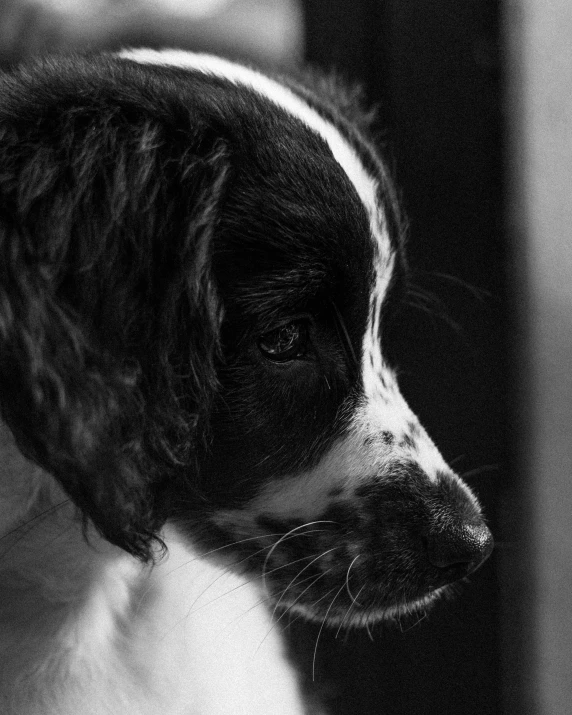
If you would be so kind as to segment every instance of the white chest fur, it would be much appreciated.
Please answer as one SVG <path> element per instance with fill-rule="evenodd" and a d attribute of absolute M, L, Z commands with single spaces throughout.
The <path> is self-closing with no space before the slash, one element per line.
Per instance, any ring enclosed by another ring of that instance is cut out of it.
<path fill-rule="evenodd" d="M 0 540 L 0 711 L 5 715 L 300 715 L 304 712 L 295 674 L 286 659 L 279 628 L 274 626 L 258 585 L 198 556 L 170 527 L 164 532 L 169 555 L 152 568 L 144 567 L 124 553 L 93 536 L 91 545 L 86 544 L 68 504 L 43 515 L 27 527 Z M 34 485 L 20 494 L 32 502 L 45 498 L 46 475 L 27 473 L 26 483 Z M 22 463 L 12 474 L 12 484 L 25 484 Z M 50 502 L 54 504 L 54 489 L 50 487 Z"/>
<path fill-rule="evenodd" d="M 192 707 L 180 711 L 213 715 L 256 715 L 260 714 L 297 715 L 303 713 L 295 675 L 285 658 L 279 628 L 274 627 L 259 587 L 222 567 L 198 558 L 173 537 L 169 542 L 170 558 L 155 569 L 150 579 L 158 591 L 149 598 L 149 622 L 153 626 L 147 639 L 165 653 L 164 662 L 171 660 L 179 674 L 178 683 L 184 682 Z"/>

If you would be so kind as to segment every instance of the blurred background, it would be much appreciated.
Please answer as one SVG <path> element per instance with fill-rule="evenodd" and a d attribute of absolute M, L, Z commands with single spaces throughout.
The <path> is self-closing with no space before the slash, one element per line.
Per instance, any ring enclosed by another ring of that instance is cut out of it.
<path fill-rule="evenodd" d="M 316 648 L 318 629 L 295 621 L 288 632 L 310 690 L 320 695 L 335 715 L 561 715 L 572 713 L 572 479 L 572 253 L 569 236 L 572 229 L 572 4 L 567 0 L 199 0 L 0 0 L 0 65 L 4 70 L 28 57 L 49 52 L 144 45 L 205 50 L 287 69 L 302 62 L 337 70 L 350 81 L 362 83 L 369 101 L 379 106 L 378 134 L 396 178 L 410 222 L 410 257 L 418 292 L 418 306 L 406 309 L 398 343 L 402 390 L 445 456 L 479 494 L 498 544 L 493 556 L 453 601 L 442 603 L 419 623 L 345 635 L 323 631 Z M 309 679 L 316 649 L 316 680 Z"/>

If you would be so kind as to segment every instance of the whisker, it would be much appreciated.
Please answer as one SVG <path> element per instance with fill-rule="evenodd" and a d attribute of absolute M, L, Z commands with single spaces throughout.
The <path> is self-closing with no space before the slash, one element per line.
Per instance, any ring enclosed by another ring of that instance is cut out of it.
<path fill-rule="evenodd" d="M 200 593 L 190 606 L 186 616 L 191 615 L 192 608 L 201 597 L 224 576 L 232 573 L 232 568 L 239 565 L 245 561 L 269 548 L 270 544 L 248 555 L 231 563 Z M 201 554 L 179 565 L 163 575 L 165 578 L 172 575 L 172 574 L 202 558 Z M 146 596 L 153 586 L 149 585 L 143 592 L 139 598 L 137 605 L 134 610 L 136 616 L 139 612 L 142 604 Z M 258 538 L 259 537 L 252 537 L 215 549 L 206 553 L 211 554 L 217 552 L 230 546 L 235 545 Z M 177 624 L 183 621 L 183 617 Z"/>
<path fill-rule="evenodd" d="M 243 558 L 229 564 L 228 568 L 224 569 L 222 573 L 208 585 L 204 591 L 198 596 L 190 607 L 187 617 L 196 602 L 223 576 L 231 573 L 231 567 L 237 566 L 249 558 L 260 553 L 271 545 L 268 545 Z M 164 578 L 169 577 L 181 569 L 188 566 L 203 557 L 202 554 L 194 557 L 175 567 L 164 574 Z M 222 546 L 207 552 L 204 556 L 212 554 L 233 546 L 259 538 L 260 537 L 251 537 Z M 134 610 L 135 615 L 138 615 L 143 602 L 147 594 L 151 591 L 152 585 L 150 584 L 142 593 Z"/>
<path fill-rule="evenodd" d="M 360 558 L 361 554 L 358 554 L 352 561 L 347 570 L 345 583 L 347 592 L 352 602 L 352 605 L 356 603 L 356 599 L 353 596 L 350 590 L 349 583 L 349 578 L 351 569 L 354 563 Z M 358 603 L 357 605 L 362 605 Z M 360 591 L 361 593 L 361 588 Z"/>
<path fill-rule="evenodd" d="M 223 598 L 245 586 L 250 585 L 250 582 L 247 580 L 222 593 L 194 609 L 195 604 L 208 592 L 213 585 L 223 577 L 232 574 L 231 569 L 225 569 L 222 573 L 207 586 L 195 599 L 187 611 L 172 627 L 167 630 L 160 640 L 161 642 L 179 625 L 185 621 L 190 617 L 194 615 L 204 608 L 211 605 L 222 598 Z"/>
<path fill-rule="evenodd" d="M 312 681 L 315 682 L 315 669 L 317 652 L 320 636 L 330 611 L 335 601 L 339 595 L 345 587 L 345 582 L 338 590 L 334 596 L 330 604 L 322 621 L 317 637 L 313 655 L 312 668 Z"/>
<path fill-rule="evenodd" d="M 312 558 L 313 554 L 308 555 L 282 565 L 276 567 L 265 573 L 268 575 L 288 567 L 305 560 Z"/>
<path fill-rule="evenodd" d="M 265 578 L 266 568 L 268 561 L 274 551 L 278 546 L 281 543 L 287 538 L 295 532 L 301 529 L 309 526 L 313 526 L 317 524 L 332 524 L 336 522 L 329 520 L 317 520 L 319 521 L 308 522 L 293 528 L 276 541 L 266 556 L 263 564 L 262 571 L 262 579 L 263 585 L 266 589 L 266 582 Z"/>
<path fill-rule="evenodd" d="M 196 603 L 220 578 L 231 573 L 233 568 L 245 562 L 275 545 L 267 544 L 267 545 L 239 559 L 228 564 L 221 574 L 214 579 L 197 597 L 191 605 L 187 613 L 187 617 L 193 614 L 191 612 Z M 208 555 L 254 540 L 266 537 L 281 536 L 280 532 L 273 534 L 265 534 L 247 538 L 230 543 L 196 556 L 172 569 L 163 576 L 169 576 L 183 568 Z M 135 614 L 138 614 L 145 597 L 152 587 L 150 584 L 142 593 L 135 608 Z M 323 531 L 320 529 L 305 531 L 302 535 Z M 284 568 L 291 564 L 286 564 L 270 571 L 270 573 L 281 568 Z M 208 603 L 211 603 L 221 597 L 219 596 Z M 209 604 L 203 604 L 198 610 Z M 310 558 L 310 555 L 303 558 Z M 291 538 L 298 535 L 293 535 Z"/>
<path fill-rule="evenodd" d="M 406 630 L 401 629 L 401 633 L 406 633 L 411 630 L 417 626 L 426 618 L 428 614 L 427 610 L 424 610 L 422 615 L 413 623 L 408 627 L 404 629 Z"/>
<path fill-rule="evenodd" d="M 471 294 L 476 299 L 482 302 L 492 297 L 492 293 L 488 290 L 470 283 L 459 277 L 453 275 L 435 271 L 431 271 L 427 276 L 437 278 L 445 282 L 448 282 L 462 288 Z"/>
<path fill-rule="evenodd" d="M 288 607 L 274 622 L 258 646 L 255 652 L 256 653 L 270 634 L 278 625 L 280 621 L 286 614 L 290 612 L 293 607 L 312 586 L 331 571 L 329 571 L 316 576 L 318 577 L 311 576 L 301 582 L 302 583 L 306 580 L 313 579 L 309 585 L 304 589 Z M 280 599 L 281 600 L 287 589 L 287 588 L 282 591 Z M 276 605 L 273 612 L 273 617 L 276 610 Z"/>
<path fill-rule="evenodd" d="M 369 622 L 366 621 L 365 624 L 365 628 L 369 638 L 372 643 L 374 643 L 375 642 L 372 634 L 370 630 L 370 626 Z"/>
<path fill-rule="evenodd" d="M 215 602 L 225 595 L 226 595 L 250 582 L 246 581 L 242 584 L 240 584 L 224 594 L 218 596 L 202 606 L 194 610 L 192 610 L 195 604 L 223 577 L 232 573 L 232 568 L 233 568 L 247 561 L 254 556 L 266 550 L 270 546 L 268 545 L 228 565 L 228 567 L 223 570 L 221 574 L 212 581 L 209 584 L 197 597 L 192 603 L 188 612 L 187 617 L 195 613 L 202 608 Z"/>
<path fill-rule="evenodd" d="M 43 511 L 31 519 L 23 523 L 7 532 L 0 537 L 0 541 L 6 538 L 22 529 L 34 524 L 36 521 L 45 519 L 52 513 L 60 508 L 65 505 L 70 503 L 70 499 L 66 499 Z M 26 533 L 30 532 L 28 530 Z"/>
<path fill-rule="evenodd" d="M 469 479 L 476 476 L 480 476 L 482 474 L 497 471 L 500 469 L 500 464 L 496 463 L 496 464 L 483 465 L 474 469 L 464 472 L 459 475 L 461 479 Z"/>
<path fill-rule="evenodd" d="M 221 598 L 248 584 L 249 581 L 239 584 L 228 591 L 219 595 L 198 607 L 194 608 L 195 604 L 222 578 L 232 573 L 232 569 L 248 560 L 269 548 L 272 545 L 267 545 L 254 552 L 238 560 L 231 563 L 212 581 L 203 589 L 190 606 L 185 616 L 176 623 L 174 628 L 186 619 L 193 615 L 203 608 L 213 604 Z M 166 575 L 169 575 L 186 565 L 188 565 L 200 557 L 195 558 L 180 565 Z M 149 590 L 150 586 L 143 594 L 140 599 L 135 613 L 137 613 L 143 601 L 144 597 Z M 252 540 L 251 538 L 232 543 L 235 545 Z M 288 532 L 283 538 L 287 536 L 291 538 L 298 535 Z M 279 568 L 283 568 L 291 564 L 287 564 L 267 572 L 270 573 Z M 311 532 L 304 532 L 300 535 L 305 535 Z M 170 633 L 172 629 L 170 629 L 164 637 Z M 323 530 L 310 530 L 313 532 Z M 220 549 L 214 549 L 212 553 Z M 272 536 L 279 535 L 274 533 Z M 252 537 L 256 539 L 261 537 Z"/>
<path fill-rule="evenodd" d="M 232 548 L 247 542 L 258 540 L 265 538 L 270 538 L 283 535 L 279 531 L 278 533 L 266 534 L 250 537 L 221 546 L 196 556 L 175 567 L 165 574 L 165 577 L 171 575 L 177 571 L 193 563 L 198 560 L 224 550 Z M 266 550 L 271 548 L 274 544 L 269 544 L 249 554 L 245 557 L 237 561 L 230 563 L 229 566 L 236 566 Z M 320 529 L 306 531 L 302 535 L 324 531 Z"/>
<path fill-rule="evenodd" d="M 250 537 L 229 543 L 200 554 L 177 566 L 172 569 L 165 574 L 165 577 L 171 575 L 177 571 L 203 558 L 227 549 L 229 549 L 248 542 L 258 540 L 265 537 L 270 538 L 281 535 L 281 533 L 277 533 L 273 534 L 267 534 Z M 270 544 L 266 546 L 250 555 L 253 556 L 270 547 Z"/>
<path fill-rule="evenodd" d="M 348 608 L 341 622 L 340 623 L 335 636 L 335 639 L 337 639 L 346 619 L 351 612 L 355 607 L 356 604 L 360 605 L 357 600 L 359 596 L 365 587 L 365 583 L 360 589 L 356 597 L 352 602 Z"/>
<path fill-rule="evenodd" d="M 283 596 L 297 580 L 302 573 L 314 563 L 324 556 L 334 551 L 336 547 L 330 549 L 323 552 L 314 558 L 303 568 L 302 568 L 290 582 L 283 591 Z M 273 614 L 275 613 L 280 603 L 282 596 L 281 596 L 274 609 Z"/>
<path fill-rule="evenodd" d="M 408 286 L 407 292 L 408 302 L 412 307 L 420 310 L 427 314 L 432 318 L 438 318 L 451 328 L 456 332 L 461 332 L 461 326 L 450 314 L 449 310 L 445 303 L 432 291 L 417 284 Z"/>
<path fill-rule="evenodd" d="M 3 559 L 14 549 L 39 525 L 44 521 L 53 513 L 62 507 L 70 503 L 69 498 L 51 507 L 35 517 L 21 524 L 0 537 L 0 541 L 7 539 L 11 536 L 15 536 L 19 531 L 23 530 L 23 533 L 19 534 L 7 547 L 0 555 L 0 560 Z"/>
<path fill-rule="evenodd" d="M 284 629 L 289 628 L 291 624 L 296 622 L 300 618 L 304 617 L 304 613 L 298 613 L 295 618 L 291 618 L 292 611 L 290 607 L 286 611 L 289 615 L 289 621 L 286 625 Z M 323 595 L 312 603 L 314 607 L 321 601 L 334 591 L 335 587 L 329 590 Z M 324 575 L 331 573 L 331 569 L 329 569 Z M 305 582 L 306 578 L 301 582 Z"/>
<path fill-rule="evenodd" d="M 337 639 L 341 630 L 342 627 L 347 617 L 352 610 L 355 604 L 351 603 L 346 610 L 346 611 L 343 618 L 339 625 L 334 638 Z"/>
<path fill-rule="evenodd" d="M 254 604 L 249 608 L 241 613 L 234 619 L 227 625 L 233 625 L 249 614 L 251 612 L 257 608 L 267 603 L 273 599 L 278 593 L 272 593 L 274 594 L 269 594 L 261 598 Z"/>

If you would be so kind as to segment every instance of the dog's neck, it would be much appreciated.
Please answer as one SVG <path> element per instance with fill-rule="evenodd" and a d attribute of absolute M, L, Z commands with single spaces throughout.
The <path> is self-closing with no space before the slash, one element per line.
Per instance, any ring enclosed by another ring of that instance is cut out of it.
<path fill-rule="evenodd" d="M 0 477 L 0 523 L 4 537 L 0 541 L 0 711 L 7 715 L 99 715 L 113 711 L 125 715 L 268 715 L 300 715 L 304 712 L 295 675 L 284 655 L 282 642 L 257 584 L 201 557 L 168 526 L 164 534 L 169 553 L 153 567 L 143 566 L 131 557 L 92 534 L 87 544 L 73 509 L 51 479 L 21 457 L 9 439 L 4 439 Z"/>

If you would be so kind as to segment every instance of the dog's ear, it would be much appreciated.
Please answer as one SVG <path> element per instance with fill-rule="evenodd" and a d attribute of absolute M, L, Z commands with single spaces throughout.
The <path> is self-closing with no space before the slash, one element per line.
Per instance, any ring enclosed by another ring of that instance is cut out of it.
<path fill-rule="evenodd" d="M 152 544 L 165 517 L 157 496 L 168 481 L 191 473 L 194 446 L 216 388 L 215 362 L 218 342 L 219 310 L 209 271 L 212 234 L 229 169 L 225 145 L 206 132 L 183 126 L 96 104 L 42 105 L 43 96 L 37 93 L 24 112 L 13 97 L 0 108 L 0 408 L 23 453 L 51 473 L 105 538 L 144 560 L 150 558 Z"/>

